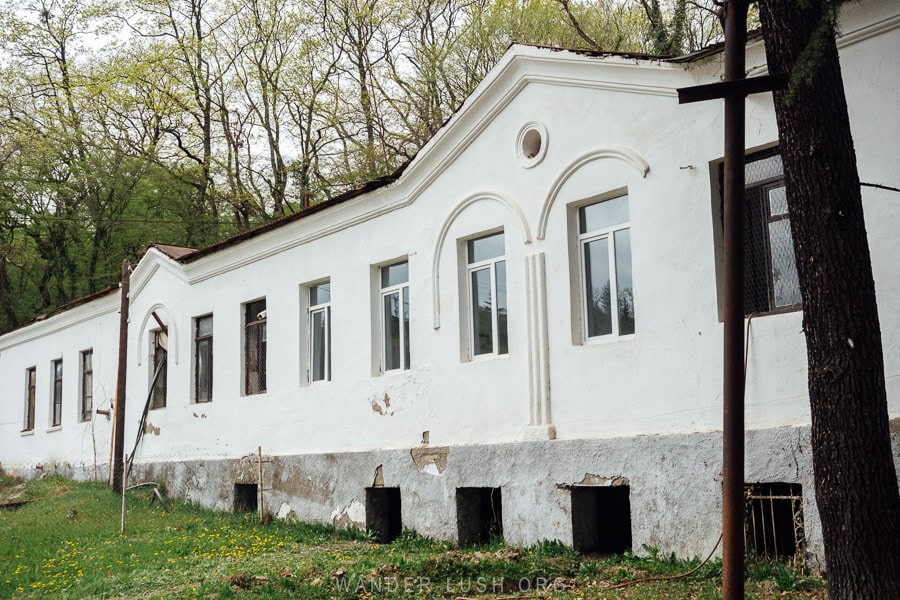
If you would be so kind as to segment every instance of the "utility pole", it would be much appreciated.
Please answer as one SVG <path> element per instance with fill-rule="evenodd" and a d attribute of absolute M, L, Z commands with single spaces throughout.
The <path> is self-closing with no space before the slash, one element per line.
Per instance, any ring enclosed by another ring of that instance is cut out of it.
<path fill-rule="evenodd" d="M 123 472 L 124 466 L 124 444 L 125 422 L 127 363 L 128 326 L 129 314 L 130 262 L 123 260 L 120 288 L 121 292 L 117 384 L 114 411 L 113 445 L 112 484 L 114 491 L 123 492 L 124 482 Z"/>
<path fill-rule="evenodd" d="M 746 27 L 748 0 L 728 0 L 723 6 L 725 18 L 724 82 L 679 89 L 679 104 L 715 99 L 724 99 L 724 298 L 723 431 L 723 511 L 722 515 L 723 559 L 722 592 L 724 600 L 742 600 L 744 596 L 744 463 L 745 441 L 744 398 L 744 275 L 745 99 L 748 94 L 772 91 L 786 86 L 786 77 L 773 75 L 747 79 L 745 69 Z"/>

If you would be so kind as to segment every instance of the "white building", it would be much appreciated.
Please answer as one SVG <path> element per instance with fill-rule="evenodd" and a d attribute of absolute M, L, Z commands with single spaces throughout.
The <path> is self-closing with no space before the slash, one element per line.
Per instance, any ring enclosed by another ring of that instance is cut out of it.
<path fill-rule="evenodd" d="M 255 495 L 257 446 L 273 461 L 264 466 L 265 505 L 282 516 L 396 530 L 399 524 L 433 536 L 469 541 L 499 531 L 512 544 L 556 538 L 584 549 L 640 550 L 646 545 L 687 557 L 710 551 L 720 533 L 722 323 L 719 165 L 723 154 L 721 103 L 678 105 L 675 89 L 721 79 L 722 55 L 715 49 L 672 61 L 515 46 L 400 176 L 198 251 L 152 246 L 132 271 L 129 315 L 126 450 L 131 452 L 156 361 L 155 344 L 168 345 L 165 385 L 155 392 L 131 479 L 165 481 L 171 493 L 226 510 Z M 766 93 L 747 101 L 748 194 L 753 275 L 747 390 L 747 482 L 779 482 L 776 495 L 801 494 L 807 553 L 821 557 L 821 535 L 812 486 L 805 348 L 787 229 L 772 101 Z M 0 459 L 4 469 L 28 476 L 55 471 L 81 478 L 106 478 L 110 454 L 110 407 L 115 393 L 119 294 L 113 289 L 0 337 Z M 847 4 L 839 43 L 861 180 L 898 186 L 900 10 L 892 1 Z M 900 203 L 895 192 L 866 187 L 863 193 L 884 342 L 886 375 L 896 461 L 900 461 L 900 249 Z M 766 72 L 762 41 L 748 43 L 750 75 Z M 791 517 L 790 501 L 781 501 L 775 517 Z M 169 330 L 164 341 L 153 312 Z"/>

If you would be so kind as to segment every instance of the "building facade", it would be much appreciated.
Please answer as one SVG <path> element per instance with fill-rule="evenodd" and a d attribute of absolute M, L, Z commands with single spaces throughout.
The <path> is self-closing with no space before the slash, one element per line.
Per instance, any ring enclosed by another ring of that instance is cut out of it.
<path fill-rule="evenodd" d="M 675 89 L 720 80 L 723 59 L 716 49 L 673 60 L 514 46 L 442 130 L 399 175 L 205 249 L 152 246 L 130 274 L 126 448 L 131 453 L 145 404 L 150 403 L 131 479 L 164 481 L 171 493 L 220 509 L 253 506 L 261 482 L 266 506 L 280 517 L 373 527 L 388 538 L 405 526 L 431 536 L 474 542 L 499 533 L 512 544 L 558 539 L 586 550 L 658 549 L 686 557 L 707 553 L 719 537 L 721 505 L 721 216 L 722 106 L 715 102 L 680 107 Z M 747 365 L 747 482 L 755 495 L 794 498 L 776 518 L 802 519 L 802 548 L 811 561 L 823 555 L 812 481 L 805 345 L 771 96 L 757 94 L 747 99 L 749 347 Z M 110 290 L 0 337 L 0 460 L 4 469 L 27 476 L 56 471 L 79 478 L 107 478 L 118 341 L 118 291 Z M 900 12 L 889 1 L 847 5 L 839 45 L 861 180 L 898 186 Z M 896 463 L 900 461 L 900 243 L 900 208 L 896 192 L 866 186 L 863 193 L 881 321 Z M 766 72 L 762 41 L 748 43 L 749 74 Z M 260 483 L 255 458 L 259 446 L 267 460 Z"/>

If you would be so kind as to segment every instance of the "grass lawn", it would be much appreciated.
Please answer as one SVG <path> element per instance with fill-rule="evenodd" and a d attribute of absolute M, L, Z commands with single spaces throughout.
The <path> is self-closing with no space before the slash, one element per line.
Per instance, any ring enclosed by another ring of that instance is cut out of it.
<path fill-rule="evenodd" d="M 597 598 L 710 599 L 719 598 L 721 563 L 712 560 L 688 578 L 675 581 L 647 582 L 616 590 L 609 587 L 631 580 L 683 573 L 698 565 L 699 561 L 677 561 L 659 557 L 585 557 L 555 542 L 545 542 L 524 549 L 496 543 L 485 547 L 460 550 L 450 543 L 431 540 L 407 531 L 391 545 L 372 544 L 363 531 L 281 521 L 262 526 L 253 515 L 234 515 L 171 502 L 168 511 L 150 502 L 148 488 L 129 491 L 127 534 L 119 536 L 120 498 L 102 484 L 73 482 L 54 477 L 23 483 L 0 475 L 0 501 L 15 495 L 31 501 L 14 510 L 0 508 L 0 598 L 52 597 L 57 598 L 414 598 Z M 825 598 L 823 582 L 787 569 L 784 565 L 759 563 L 748 566 L 747 598 Z"/>

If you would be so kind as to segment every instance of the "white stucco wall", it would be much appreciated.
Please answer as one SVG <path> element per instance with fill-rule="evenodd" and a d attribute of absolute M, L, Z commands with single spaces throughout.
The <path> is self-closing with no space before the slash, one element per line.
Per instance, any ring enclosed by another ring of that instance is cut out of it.
<path fill-rule="evenodd" d="M 148 414 L 154 433 L 147 434 L 138 458 L 143 462 L 243 456 L 262 445 L 267 454 L 299 454 L 418 446 L 425 430 L 434 445 L 499 443 L 546 435 L 552 425 L 559 439 L 602 438 L 718 430 L 721 422 L 721 329 L 716 271 L 714 164 L 722 157 L 722 109 L 718 102 L 678 106 L 675 88 L 716 80 L 721 74 L 720 56 L 685 65 L 616 58 L 596 59 L 570 53 L 516 47 L 396 183 L 183 265 L 152 249 L 138 265 L 132 279 L 126 446 L 130 449 L 150 378 L 150 311 L 155 310 L 171 328 L 167 407 Z M 55 460 L 86 461 L 91 445 L 86 426 L 75 423 L 75 369 L 67 369 L 62 431 L 47 433 L 50 361 L 60 355 L 74 367 L 79 349 L 95 347 L 98 406 L 115 392 L 116 296 L 111 296 L 0 338 L 2 463 L 12 465 Z M 885 150 L 900 139 L 900 67 L 895 59 L 900 40 L 895 7 L 850 6 L 842 59 L 862 180 L 897 186 L 897 152 Z M 579 283 L 573 273 L 571 213 L 575 204 L 618 190 L 627 190 L 630 201 L 636 325 L 635 335 L 582 342 L 577 334 Z M 747 427 L 764 428 L 809 424 L 805 358 L 800 312 L 759 317 L 752 324 L 747 397 Z M 465 357 L 459 240 L 500 228 L 505 231 L 510 355 L 471 361 Z M 884 339 L 890 415 L 900 416 L 900 313 L 892 309 L 900 299 L 900 242 L 896 194 L 865 188 L 864 196 Z M 408 256 L 410 271 L 412 369 L 401 373 L 376 374 L 379 323 L 373 320 L 373 267 Z M 332 382 L 309 384 L 306 377 L 306 322 L 302 285 L 330 278 L 332 286 Z M 242 396 L 242 303 L 265 296 L 268 316 L 267 393 Z M 214 390 L 212 403 L 192 403 L 192 317 L 214 315 Z M 762 95 L 748 99 L 747 149 L 775 145 L 777 138 L 771 99 Z M 523 169 L 514 145 L 521 126 L 538 120 L 548 132 L 547 152 L 540 164 Z M 33 436 L 20 437 L 25 367 L 38 365 L 38 426 Z M 526 310 L 533 290 L 525 265 L 541 260 L 546 264 L 546 315 Z M 110 436 L 105 418 L 96 426 L 97 447 L 105 463 Z M 533 410 L 549 395 L 550 417 L 528 427 Z M 747 64 L 759 71 L 764 65 L 762 43 L 751 45 Z M 548 336 L 545 348 L 528 337 L 545 323 Z M 77 313 L 87 319 L 75 326 L 52 328 Z M 550 380 L 536 376 L 545 367 Z"/>
<path fill-rule="evenodd" d="M 93 409 L 109 410 L 114 400 L 116 385 L 119 294 L 113 293 L 0 337 L 0 462 L 6 470 L 48 464 L 68 465 L 80 476 L 93 477 L 96 463 L 101 480 L 107 473 L 101 466 L 108 463 L 110 452 L 111 419 L 97 413 L 88 421 L 80 420 L 81 351 L 93 350 Z M 62 418 L 60 427 L 51 427 L 52 419 L 53 360 L 63 360 Z M 34 430 L 24 432 L 27 385 L 26 370 L 36 367 L 35 413 Z"/>

